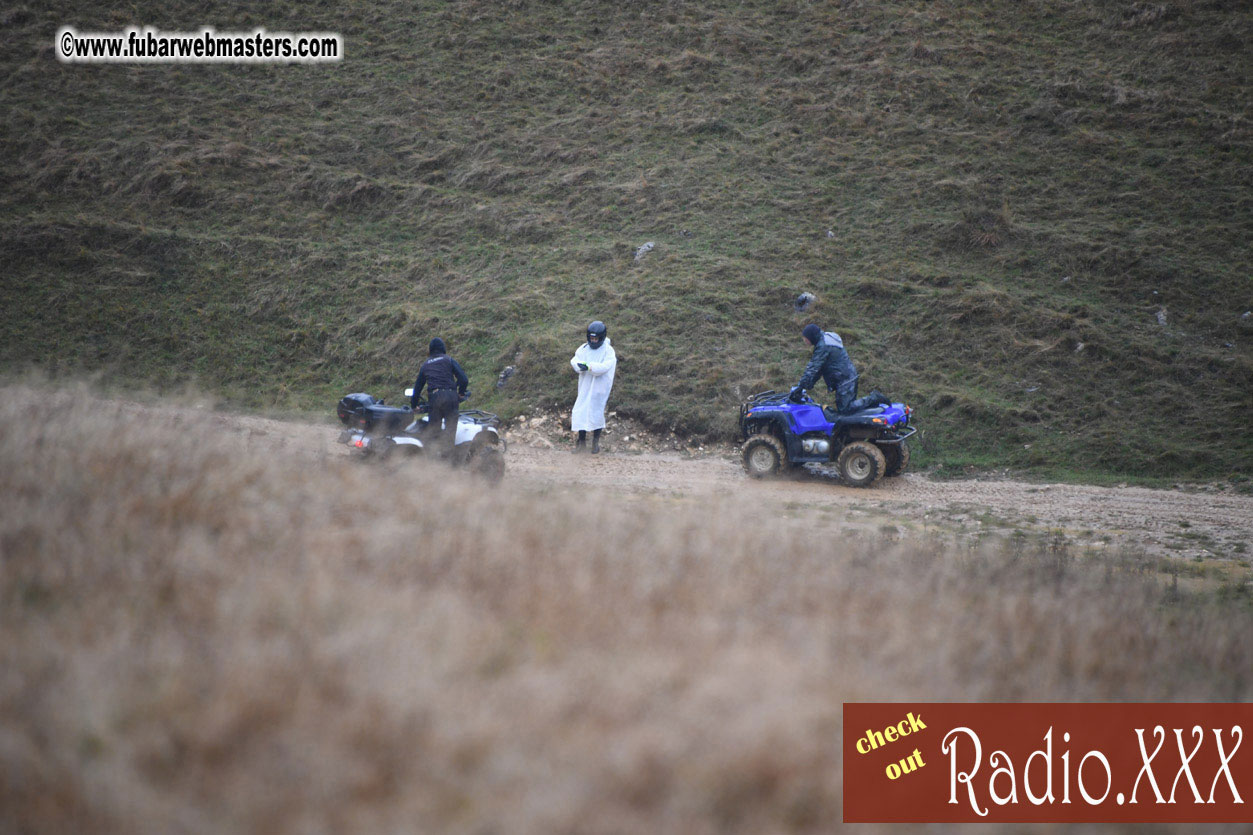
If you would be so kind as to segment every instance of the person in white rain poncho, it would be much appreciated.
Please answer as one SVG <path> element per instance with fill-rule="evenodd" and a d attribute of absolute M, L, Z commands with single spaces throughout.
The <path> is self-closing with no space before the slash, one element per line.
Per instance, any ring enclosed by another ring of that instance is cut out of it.
<path fill-rule="evenodd" d="M 578 433 L 575 449 L 576 453 L 586 449 L 586 433 L 590 430 L 593 434 L 592 453 L 599 453 L 601 432 L 605 426 L 605 408 L 613 385 L 616 366 L 616 355 L 608 337 L 606 325 L 599 321 L 594 321 L 587 328 L 587 341 L 578 348 L 570 362 L 571 366 L 579 376 L 578 395 L 571 414 L 571 428 Z"/>

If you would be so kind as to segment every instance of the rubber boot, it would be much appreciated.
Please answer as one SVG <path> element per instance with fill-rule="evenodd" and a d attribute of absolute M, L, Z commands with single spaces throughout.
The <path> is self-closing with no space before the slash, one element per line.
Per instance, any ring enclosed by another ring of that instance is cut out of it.
<path fill-rule="evenodd" d="M 593 441 L 591 450 L 592 454 L 599 454 L 600 450 L 600 438 L 602 430 L 596 428 L 593 432 Z"/>
<path fill-rule="evenodd" d="M 871 391 L 869 395 L 854 400 L 847 406 L 843 413 L 849 413 L 883 405 L 889 405 L 891 401 L 876 389 Z"/>
<path fill-rule="evenodd" d="M 573 452 L 577 454 L 586 450 L 586 430 L 579 430 L 575 446 Z"/>

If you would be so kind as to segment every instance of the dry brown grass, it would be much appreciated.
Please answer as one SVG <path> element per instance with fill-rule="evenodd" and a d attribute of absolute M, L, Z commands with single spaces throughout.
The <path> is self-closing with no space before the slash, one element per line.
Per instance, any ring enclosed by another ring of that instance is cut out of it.
<path fill-rule="evenodd" d="M 1044 543 L 1011 542 L 977 549 L 933 541 L 817 537 L 803 520 L 772 519 L 732 499 L 706 506 L 605 494 L 535 494 L 510 478 L 497 490 L 432 467 L 381 470 L 336 457 L 323 459 L 225 430 L 218 419 L 12 386 L 0 391 L 0 790 L 0 831 L 239 832 L 754 832 L 831 829 L 840 820 L 840 703 L 851 700 L 1234 700 L 1250 698 L 1250 613 L 1242 604 L 1176 600 L 1132 558 L 1095 563 Z"/>

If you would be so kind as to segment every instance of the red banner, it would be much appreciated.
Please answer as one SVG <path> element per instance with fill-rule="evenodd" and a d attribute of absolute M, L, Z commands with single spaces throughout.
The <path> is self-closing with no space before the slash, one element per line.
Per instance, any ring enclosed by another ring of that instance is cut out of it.
<path fill-rule="evenodd" d="M 1217 703 L 902 703 L 846 703 L 843 707 L 843 820 L 848 823 L 904 822 L 1253 822 L 1253 741 L 1243 746 L 1244 727 L 1253 728 L 1253 704 Z"/>

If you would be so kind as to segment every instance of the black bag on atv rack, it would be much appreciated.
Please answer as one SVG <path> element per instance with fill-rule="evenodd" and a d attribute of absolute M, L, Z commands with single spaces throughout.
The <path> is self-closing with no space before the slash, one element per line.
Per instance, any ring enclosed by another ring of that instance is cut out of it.
<path fill-rule="evenodd" d="M 370 395 L 362 393 L 353 393 L 342 398 L 337 407 L 337 414 L 342 423 L 352 429 L 359 429 L 369 433 L 393 433 L 402 431 L 414 418 L 414 412 L 407 406 L 400 407 L 384 405 L 383 401 L 377 400 Z"/>
<path fill-rule="evenodd" d="M 374 405 L 378 401 L 370 395 L 363 393 L 353 393 L 342 398 L 337 405 L 337 416 L 345 426 L 351 426 L 359 428 L 368 428 L 369 420 L 369 407 Z"/>

